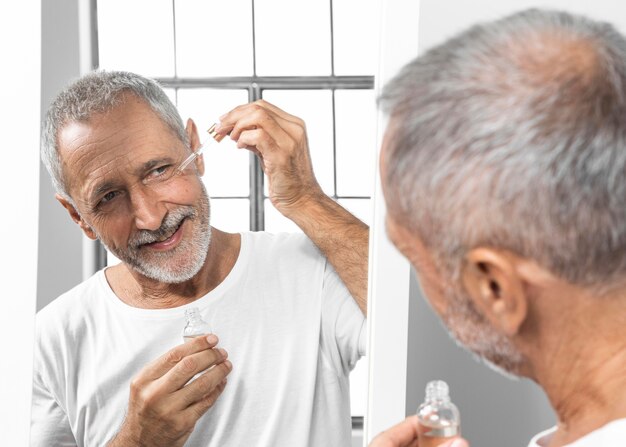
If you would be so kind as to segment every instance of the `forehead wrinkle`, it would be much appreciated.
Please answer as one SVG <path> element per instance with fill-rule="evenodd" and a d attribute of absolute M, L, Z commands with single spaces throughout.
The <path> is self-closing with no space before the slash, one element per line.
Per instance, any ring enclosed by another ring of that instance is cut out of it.
<path fill-rule="evenodd" d="M 126 169 L 130 174 L 133 170 L 139 173 L 155 165 L 161 160 L 175 160 L 172 151 L 180 140 L 147 105 L 138 100 L 134 105 L 131 100 L 125 107 L 117 107 L 109 111 L 93 115 L 89 120 L 66 123 L 58 137 L 64 144 L 58 145 L 68 148 L 62 160 L 69 191 L 75 188 L 86 196 L 93 191 L 102 191 L 106 187 L 99 179 L 105 182 L 112 172 Z M 134 169 L 131 165 L 139 157 L 153 159 Z M 66 174 L 72 173 L 71 177 Z"/>
<path fill-rule="evenodd" d="M 119 186 L 122 182 L 120 178 L 123 170 L 132 164 L 133 159 L 139 156 L 131 151 L 131 152 L 106 160 L 104 164 L 89 170 L 87 176 L 82 181 L 82 187 L 79 189 L 84 197 L 92 198 L 100 194 L 106 190 Z M 94 158 L 95 162 L 106 154 L 100 154 Z"/>
<path fill-rule="evenodd" d="M 88 179 L 94 175 L 98 175 L 102 168 L 107 166 L 107 163 L 95 168 L 88 167 L 94 164 L 100 164 L 97 162 L 107 154 L 103 151 L 99 151 L 93 147 L 101 143 L 98 141 L 86 141 L 84 144 L 79 141 L 88 138 L 83 136 L 72 139 L 71 143 L 76 143 L 78 147 L 71 148 L 64 151 L 69 152 L 66 156 L 61 158 L 62 162 L 63 171 L 69 192 L 77 186 L 79 190 L 85 190 L 88 185 Z M 82 177 L 80 173 L 87 173 Z M 73 175 L 68 174 L 74 170 Z M 76 184 L 81 183 L 81 185 Z"/>
<path fill-rule="evenodd" d="M 91 201 L 99 195 L 119 185 L 119 183 L 112 173 L 118 170 L 117 164 L 113 167 L 111 162 L 106 165 L 91 172 L 94 175 L 89 175 L 84 181 L 81 189 L 82 197 L 86 197 L 88 201 Z"/>

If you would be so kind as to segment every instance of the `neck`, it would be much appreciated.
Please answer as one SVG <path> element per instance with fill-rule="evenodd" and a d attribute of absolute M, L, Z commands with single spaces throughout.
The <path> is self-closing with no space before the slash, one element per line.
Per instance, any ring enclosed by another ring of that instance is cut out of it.
<path fill-rule="evenodd" d="M 563 323 L 558 325 L 562 330 L 552 332 L 556 335 L 546 343 L 538 343 L 542 351 L 536 355 L 541 357 L 541 367 L 534 369 L 534 377 L 546 392 L 558 417 L 558 428 L 550 442 L 549 447 L 559 447 L 568 444 L 614 420 L 626 417 L 626 327 L 624 313 L 626 295 L 612 297 L 606 296 L 586 297 L 582 298 L 582 305 L 572 312 L 562 313 L 559 318 Z"/>
<path fill-rule="evenodd" d="M 134 307 L 153 309 L 160 309 L 177 307 L 195 301 L 217 287 L 231 271 L 238 257 L 241 242 L 240 235 L 227 233 L 213 228 L 211 241 L 205 262 L 197 274 L 189 280 L 181 283 L 171 284 L 158 281 L 144 276 L 122 263 L 105 271 L 106 277 L 114 292 L 123 302 Z"/>

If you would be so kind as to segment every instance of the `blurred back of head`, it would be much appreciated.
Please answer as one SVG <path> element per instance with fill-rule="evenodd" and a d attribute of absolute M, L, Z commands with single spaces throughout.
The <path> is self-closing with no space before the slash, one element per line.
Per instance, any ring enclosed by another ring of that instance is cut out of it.
<path fill-rule="evenodd" d="M 528 10 L 491 23 L 479 24 L 412 61 L 386 86 L 379 101 L 390 118 L 387 147 L 384 153 L 386 194 L 390 214 L 402 225 L 419 235 L 443 269 L 452 274 L 458 271 L 463 255 L 472 247 L 487 246 L 506 249 L 537 262 L 572 283 L 587 286 L 617 281 L 626 275 L 626 40 L 611 25 L 557 11 Z"/>

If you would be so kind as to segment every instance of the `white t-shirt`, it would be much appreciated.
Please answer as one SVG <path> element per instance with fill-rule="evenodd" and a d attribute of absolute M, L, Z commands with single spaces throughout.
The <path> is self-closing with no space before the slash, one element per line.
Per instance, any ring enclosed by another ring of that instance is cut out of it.
<path fill-rule="evenodd" d="M 563 447 L 622 447 L 626 446 L 626 419 L 618 419 L 607 424 L 569 444 Z M 540 433 L 533 437 L 529 444 L 529 447 L 546 447 L 549 443 L 553 434 L 556 430 L 556 426 L 552 428 Z"/>
<path fill-rule="evenodd" d="M 243 233 L 239 256 L 231 272 L 219 286 L 191 304 L 171 309 L 142 309 L 128 306 L 113 293 L 102 271 L 60 297 L 38 313 L 31 436 L 31 446 L 103 446 L 118 432 L 127 408 L 130 381 L 144 366 L 183 341 L 184 309 L 196 306 L 220 340 L 219 345 L 228 351 L 233 367 L 227 386 L 215 405 L 200 418 L 186 446 L 344 447 L 350 445 L 351 429 L 348 375 L 365 351 L 365 318 L 332 268 L 308 238 L 299 234 Z"/>

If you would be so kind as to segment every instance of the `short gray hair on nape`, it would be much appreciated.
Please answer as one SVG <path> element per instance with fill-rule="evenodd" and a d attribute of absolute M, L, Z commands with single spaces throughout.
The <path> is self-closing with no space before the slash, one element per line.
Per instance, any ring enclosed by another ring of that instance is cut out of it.
<path fill-rule="evenodd" d="M 58 146 L 58 133 L 67 123 L 88 121 L 93 115 L 107 112 L 122 104 L 124 99 L 124 94 L 129 92 L 145 102 L 180 139 L 184 144 L 189 145 L 188 137 L 181 118 L 176 108 L 156 81 L 130 72 L 97 70 L 82 77 L 72 83 L 59 93 L 48 109 L 42 128 L 41 139 L 41 158 L 49 173 L 56 191 L 65 198 L 71 201 L 65 182 Z"/>
<path fill-rule="evenodd" d="M 467 251 L 480 246 L 504 249 L 534 260 L 571 283 L 587 286 L 623 280 L 626 272 L 626 39 L 609 24 L 558 11 L 527 10 L 493 22 L 476 25 L 411 62 L 385 87 L 379 101 L 390 118 L 387 149 L 384 154 L 386 196 L 391 216 L 402 225 L 420 237 L 446 271 L 457 274 Z"/>

